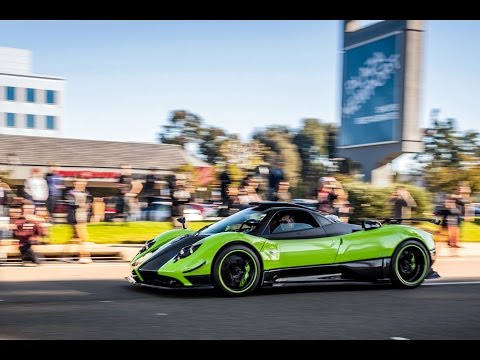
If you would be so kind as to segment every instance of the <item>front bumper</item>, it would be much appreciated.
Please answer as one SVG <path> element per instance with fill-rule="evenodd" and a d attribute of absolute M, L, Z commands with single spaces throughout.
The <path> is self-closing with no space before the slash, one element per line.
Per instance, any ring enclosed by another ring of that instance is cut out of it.
<path fill-rule="evenodd" d="M 155 272 L 140 271 L 141 273 L 141 279 L 134 269 L 131 275 L 124 278 L 129 282 L 134 285 L 159 288 L 166 289 L 180 289 L 203 288 L 211 288 L 213 287 L 210 280 L 210 276 L 189 276 L 185 278 L 192 284 L 190 285 L 185 285 L 179 280 L 172 277 L 161 275 Z"/>

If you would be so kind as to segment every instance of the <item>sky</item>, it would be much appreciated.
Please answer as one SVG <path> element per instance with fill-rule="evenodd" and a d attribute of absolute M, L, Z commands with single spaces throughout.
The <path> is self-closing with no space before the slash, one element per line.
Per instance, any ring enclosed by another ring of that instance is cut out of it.
<path fill-rule="evenodd" d="M 66 78 L 66 111 L 62 132 L 65 137 L 102 140 L 154 142 L 173 110 L 186 110 L 200 116 L 205 124 L 222 128 L 230 133 L 236 133 L 247 141 L 255 128 L 276 125 L 298 128 L 304 118 L 317 118 L 330 123 L 340 123 L 340 74 L 342 35 L 342 22 L 338 20 L 201 21 L 141 20 L 136 21 L 58 20 L 1 20 L 0 25 L 0 46 L 32 50 L 34 74 Z M 430 110 L 439 107 L 441 118 L 457 118 L 459 130 L 480 129 L 476 111 L 480 97 L 480 21 L 448 20 L 430 20 L 425 22 L 420 124 L 427 127 Z"/>

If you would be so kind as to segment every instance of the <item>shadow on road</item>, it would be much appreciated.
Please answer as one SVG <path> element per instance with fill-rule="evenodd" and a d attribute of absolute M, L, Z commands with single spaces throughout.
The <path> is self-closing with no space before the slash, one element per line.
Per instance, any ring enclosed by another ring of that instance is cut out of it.
<path fill-rule="evenodd" d="M 258 289 L 249 296 L 267 296 L 281 294 L 308 293 L 336 292 L 355 291 L 362 291 L 381 290 L 392 289 L 389 284 L 382 284 L 362 283 L 358 284 L 346 283 L 326 284 L 315 284 L 289 285 L 280 287 L 264 288 Z M 204 298 L 215 297 L 213 298 L 224 297 L 228 298 L 228 296 L 215 289 L 160 289 L 137 286 L 132 286 L 128 284 L 125 284 L 124 288 L 128 291 L 138 292 L 144 294 L 148 294 L 160 296 L 187 298 L 199 297 Z"/>

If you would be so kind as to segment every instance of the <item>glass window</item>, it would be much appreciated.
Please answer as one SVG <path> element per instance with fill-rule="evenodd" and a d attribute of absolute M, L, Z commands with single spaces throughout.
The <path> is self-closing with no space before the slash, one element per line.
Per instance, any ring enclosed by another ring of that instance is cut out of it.
<path fill-rule="evenodd" d="M 35 128 L 35 116 L 31 114 L 27 114 L 27 128 Z"/>
<path fill-rule="evenodd" d="M 35 89 L 29 88 L 27 88 L 26 91 L 26 96 L 27 102 L 35 102 Z"/>
<path fill-rule="evenodd" d="M 55 117 L 53 116 L 46 116 L 46 129 L 52 130 L 55 129 Z"/>
<path fill-rule="evenodd" d="M 15 113 L 6 113 L 6 119 L 7 127 L 15 127 Z"/>
<path fill-rule="evenodd" d="M 54 104 L 55 102 L 55 91 L 51 90 L 46 90 L 46 103 L 49 104 Z"/>
<path fill-rule="evenodd" d="M 227 231 L 243 231 L 252 229 L 252 225 L 246 224 L 246 221 L 250 219 L 260 222 L 267 214 L 263 211 L 255 210 L 251 208 L 247 208 L 217 222 L 208 227 L 202 228 L 204 229 L 198 232 L 202 235 L 210 235 L 219 233 Z"/>
<path fill-rule="evenodd" d="M 15 92 L 16 88 L 14 87 L 6 87 L 6 100 L 11 101 L 15 101 Z"/>
<path fill-rule="evenodd" d="M 295 211 L 291 210 L 286 212 L 279 212 L 271 221 L 270 225 L 270 229 L 271 233 L 278 233 L 296 231 L 306 230 L 319 227 L 318 223 L 314 219 L 310 214 L 304 211 Z"/>

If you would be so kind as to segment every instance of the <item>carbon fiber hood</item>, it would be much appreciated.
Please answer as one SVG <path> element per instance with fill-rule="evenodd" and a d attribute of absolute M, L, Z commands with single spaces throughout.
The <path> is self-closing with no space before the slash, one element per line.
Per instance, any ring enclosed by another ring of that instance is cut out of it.
<path fill-rule="evenodd" d="M 182 248 L 193 244 L 209 236 L 210 235 L 198 235 L 188 234 L 177 237 L 165 245 L 156 250 L 150 258 L 142 264 L 140 266 L 139 271 L 155 271 L 159 269 L 171 259 L 177 255 Z"/>

